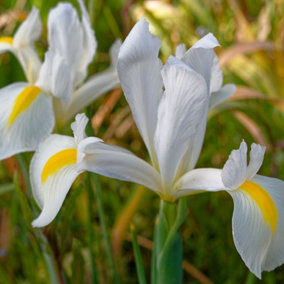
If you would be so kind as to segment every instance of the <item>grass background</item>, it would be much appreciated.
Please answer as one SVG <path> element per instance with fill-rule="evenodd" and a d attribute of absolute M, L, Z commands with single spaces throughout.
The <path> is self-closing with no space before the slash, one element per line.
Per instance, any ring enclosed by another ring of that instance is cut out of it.
<path fill-rule="evenodd" d="M 89 70 L 89 75 L 104 70 L 109 64 L 109 48 L 116 38 L 124 39 L 136 21 L 144 15 L 151 24 L 151 29 L 163 42 L 160 55 L 164 62 L 179 43 L 185 43 L 189 47 L 207 32 L 213 32 L 222 46 L 216 49 L 224 74 L 224 83 L 231 82 L 239 86 L 233 98 L 210 113 L 203 149 L 197 167 L 222 167 L 232 149 L 237 149 L 243 138 L 249 144 L 256 142 L 267 146 L 267 151 L 260 174 L 284 179 L 284 138 L 283 134 L 284 88 L 284 1 L 219 0 L 141 1 L 87 0 L 87 5 L 98 43 L 98 50 Z M 159 197 L 139 186 L 85 173 L 76 180 L 57 218 L 43 230 L 32 229 L 30 223 L 40 212 L 29 192 L 28 168 L 32 153 L 25 153 L 0 162 L 0 283 L 114 283 L 117 274 L 121 283 L 137 283 L 137 276 L 129 227 L 131 221 L 135 226 L 147 277 L 149 281 L 153 230 L 159 206 Z M 237 252 L 232 239 L 231 223 L 233 204 L 229 194 L 221 193 L 195 195 L 188 198 L 187 218 L 182 228 L 184 251 L 184 283 L 284 283 L 284 267 L 279 267 L 275 271 L 263 274 L 263 280 L 258 280 L 248 271 Z M 143 158 L 148 159 L 145 147 L 134 123 L 129 109 L 120 89 L 116 89 L 98 99 L 85 110 L 91 121 L 88 127 L 88 135 L 98 135 L 107 142 L 127 148 Z M 41 40 L 36 45 L 42 57 L 47 47 L 47 31 L 46 22 L 49 9 L 59 1 L 29 0 L 1 0 L 0 5 L 0 27 L 2 35 L 12 35 L 34 5 L 39 8 L 44 27 Z M 25 81 L 24 75 L 16 59 L 9 52 L 0 56 L 0 87 L 19 81 Z M 57 127 L 55 131 L 71 136 L 70 123 L 63 127 Z M 110 247 L 113 255 L 113 262 L 109 259 Z M 77 7 L 76 1 L 69 1 Z M 109 243 L 106 238 L 106 232 L 109 237 Z M 102 221 L 102 207 L 104 212 Z"/>

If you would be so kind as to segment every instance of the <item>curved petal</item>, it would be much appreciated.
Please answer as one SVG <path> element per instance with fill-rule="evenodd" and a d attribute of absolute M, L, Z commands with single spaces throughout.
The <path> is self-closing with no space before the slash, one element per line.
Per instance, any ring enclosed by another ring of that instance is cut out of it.
<path fill-rule="evenodd" d="M 245 192 L 241 190 L 236 190 L 234 191 L 228 191 L 232 197 L 234 202 L 234 208 L 232 224 L 233 228 L 233 238 L 237 249 L 240 255 L 247 266 L 257 277 L 261 278 L 262 264 L 264 261 L 271 241 L 272 233 L 271 228 L 265 224 L 261 211 L 255 201 Z"/>
<path fill-rule="evenodd" d="M 207 83 L 208 89 L 210 93 L 214 92 L 220 89 L 223 79 L 222 71 L 220 68 L 218 59 L 215 53 L 213 48 L 219 45 L 218 40 L 212 35 L 214 34 L 209 33 L 192 46 L 184 55 L 182 59 L 185 63 L 197 72 L 203 76 Z"/>
<path fill-rule="evenodd" d="M 73 129 L 74 137 L 76 144 L 79 144 L 80 141 L 87 137 L 85 131 L 85 129 L 89 119 L 87 117 L 84 113 L 80 114 L 77 114 L 75 118 L 75 122 L 72 123 L 71 126 L 72 131 Z"/>
<path fill-rule="evenodd" d="M 42 211 L 38 218 L 31 223 L 35 227 L 41 227 L 50 223 L 55 217 L 60 209 L 65 198 L 72 184 L 78 175 L 76 160 L 77 155 L 76 144 L 72 137 L 54 134 L 48 137 L 44 142 L 40 144 L 35 154 L 32 159 L 30 166 L 30 177 L 33 195 L 35 199 Z"/>
<path fill-rule="evenodd" d="M 13 46 L 13 38 L 8 36 L 1 36 L 0 39 L 0 54 L 1 54 L 8 51 L 15 53 L 15 50 Z"/>
<path fill-rule="evenodd" d="M 65 103 L 69 101 L 71 97 L 73 88 L 72 83 L 71 75 L 69 67 L 67 64 L 65 59 L 60 55 L 49 50 L 45 55 L 45 60 L 40 70 L 39 78 L 36 84 L 42 88 L 46 93 L 51 93 L 55 97 L 61 99 L 65 101 Z"/>
<path fill-rule="evenodd" d="M 221 169 L 205 168 L 201 168 L 199 169 L 195 169 L 188 172 L 181 177 L 176 183 L 174 187 L 173 197 L 176 199 L 183 196 L 194 194 L 206 191 L 214 192 L 217 191 L 225 190 L 225 187 L 222 181 L 221 174 Z"/>
<path fill-rule="evenodd" d="M 69 3 L 59 3 L 56 7 L 50 10 L 48 17 L 48 39 L 51 51 L 52 51 L 56 54 L 58 54 L 66 60 L 66 64 L 69 66 L 72 77 L 73 86 L 75 86 L 84 79 L 79 77 L 77 73 L 77 69 L 82 55 L 83 49 L 83 39 L 84 37 L 82 27 L 80 22 L 78 16 L 76 9 Z"/>
<path fill-rule="evenodd" d="M 212 93 L 210 97 L 209 107 L 209 111 L 210 110 L 222 103 L 229 98 L 234 94 L 236 90 L 236 86 L 233 84 L 226 84 L 217 91 Z"/>
<path fill-rule="evenodd" d="M 250 179 L 254 177 L 260 168 L 262 164 L 264 157 L 266 147 L 258 144 L 253 143 L 251 146 L 250 155 L 250 160 L 247 169 L 247 179 Z"/>
<path fill-rule="evenodd" d="M 247 147 L 246 142 L 242 141 L 239 149 L 237 150 L 233 150 L 223 168 L 221 176 L 224 184 L 227 188 L 234 189 L 238 188 L 246 179 L 247 175 Z"/>
<path fill-rule="evenodd" d="M 266 254 L 265 258 L 262 263 L 261 269 L 265 271 L 270 271 L 284 263 L 284 239 L 283 241 L 284 232 L 284 181 L 274 178 L 267 177 L 259 175 L 257 175 L 251 180 L 258 184 L 268 193 L 270 197 L 273 201 L 277 209 L 277 225 Z"/>
<path fill-rule="evenodd" d="M 0 111 L 1 115 L 0 120 L 0 159 L 4 159 L 17 153 L 28 151 L 33 151 L 41 141 L 43 141 L 51 132 L 54 126 L 54 116 L 52 106 L 52 98 L 45 95 L 37 86 L 30 86 L 25 83 L 16 83 L 1 89 L 0 92 Z"/>
<path fill-rule="evenodd" d="M 157 111 L 161 96 L 163 84 L 161 74 L 161 64 L 158 55 L 161 44 L 160 40 L 149 32 L 148 22 L 143 18 L 134 26 L 121 47 L 118 59 L 118 74 L 124 93 L 132 112 L 134 119 L 151 157 L 154 164 L 156 161 L 153 143 L 154 133 L 157 122 Z"/>
<path fill-rule="evenodd" d="M 93 137 L 89 137 L 80 142 L 78 148 L 78 164 L 80 170 L 85 170 L 121 180 L 131 181 L 142 185 L 158 193 L 160 188 L 160 178 L 158 172 L 150 165 L 130 152 L 118 147 L 107 145 L 97 138 Z"/>
<path fill-rule="evenodd" d="M 209 97 L 207 90 L 206 83 L 202 76 L 192 70 L 181 61 L 172 56 L 163 69 L 162 74 L 165 87 L 165 91 L 158 110 L 158 121 L 155 136 L 155 147 L 157 154 L 164 188 L 171 188 L 173 182 L 177 172 L 181 159 L 189 147 L 188 143 L 192 137 L 196 134 L 201 119 L 207 112 Z M 182 171 L 179 175 L 183 175 Z"/>

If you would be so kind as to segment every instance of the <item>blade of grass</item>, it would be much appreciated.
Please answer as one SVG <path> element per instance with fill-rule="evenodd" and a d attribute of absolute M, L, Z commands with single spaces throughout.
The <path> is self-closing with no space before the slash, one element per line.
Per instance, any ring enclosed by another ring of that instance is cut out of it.
<path fill-rule="evenodd" d="M 97 275 L 97 271 L 95 261 L 95 256 L 93 246 L 95 240 L 95 236 L 93 227 L 92 222 L 92 215 L 94 211 L 93 208 L 94 195 L 92 189 L 90 177 L 90 175 L 88 175 L 87 194 L 88 192 L 88 216 L 87 220 L 88 224 L 88 243 L 90 256 L 91 264 L 91 268 L 92 282 L 93 284 L 97 284 L 98 282 Z"/>
<path fill-rule="evenodd" d="M 14 186 L 13 183 L 7 183 L 0 186 L 0 195 L 4 194 L 8 192 L 10 192 L 14 190 Z"/>
<path fill-rule="evenodd" d="M 146 284 L 145 274 L 143 264 L 139 246 L 138 244 L 136 231 L 133 223 L 131 223 L 130 228 L 132 236 L 132 243 L 134 251 L 135 262 L 137 271 L 139 284 Z"/>
<path fill-rule="evenodd" d="M 103 237 L 105 242 L 107 257 L 111 268 L 114 281 L 115 284 L 119 284 L 119 281 L 114 262 L 112 254 L 109 236 L 107 232 L 105 220 L 105 214 L 103 209 L 101 193 L 101 189 L 97 174 L 90 174 L 92 180 L 94 184 L 94 187 L 97 205 L 98 206 L 98 210 L 99 218 L 102 230 Z"/>

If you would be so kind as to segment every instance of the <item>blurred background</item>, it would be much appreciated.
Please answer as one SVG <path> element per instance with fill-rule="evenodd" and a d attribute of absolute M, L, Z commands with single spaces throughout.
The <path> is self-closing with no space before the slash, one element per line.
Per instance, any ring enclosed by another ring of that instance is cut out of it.
<path fill-rule="evenodd" d="M 209 31 L 216 36 L 221 46 L 216 49 L 224 75 L 224 83 L 235 83 L 238 89 L 232 98 L 209 113 L 207 130 L 202 151 L 197 167 L 211 167 L 222 168 L 232 149 L 238 148 L 243 138 L 250 145 L 253 141 L 266 146 L 266 154 L 260 174 L 284 179 L 284 1 L 223 0 L 138 1 L 132 0 L 85 0 L 98 43 L 98 49 L 94 61 L 89 68 L 89 76 L 108 67 L 110 60 L 108 50 L 117 37 L 124 40 L 134 24 L 143 16 L 150 22 L 152 32 L 162 40 L 160 56 L 164 63 L 178 44 L 185 43 L 188 48 Z M 25 153 L 0 162 L 0 283 L 114 283 L 118 277 L 121 283 L 138 283 L 129 226 L 132 221 L 136 229 L 147 278 L 150 279 L 150 269 L 153 231 L 159 206 L 159 197 L 138 185 L 114 180 L 84 173 L 75 182 L 57 218 L 43 230 L 33 229 L 30 224 L 40 211 L 29 193 L 28 168 L 32 153 Z M 248 271 L 237 252 L 233 243 L 231 223 L 233 204 L 228 193 L 201 194 L 187 198 L 188 205 L 186 221 L 182 227 L 184 251 L 184 283 L 284 283 L 284 265 L 269 273 L 263 273 L 263 281 L 258 280 Z M 120 88 L 103 95 L 85 110 L 91 121 L 88 126 L 88 134 L 97 136 L 109 143 L 125 147 L 144 159 L 149 158 Z M 11 36 L 26 17 L 33 6 L 39 7 L 44 27 L 41 40 L 37 44 L 38 51 L 42 58 L 47 48 L 47 32 L 46 23 L 49 9 L 57 4 L 58 0 L 0 0 L 0 26 L 1 36 Z M 0 87 L 19 81 L 26 81 L 20 65 L 11 53 L 0 54 Z M 71 135 L 70 122 L 66 126 L 56 127 L 56 132 Z M 77 7 L 76 1 L 69 1 Z"/>

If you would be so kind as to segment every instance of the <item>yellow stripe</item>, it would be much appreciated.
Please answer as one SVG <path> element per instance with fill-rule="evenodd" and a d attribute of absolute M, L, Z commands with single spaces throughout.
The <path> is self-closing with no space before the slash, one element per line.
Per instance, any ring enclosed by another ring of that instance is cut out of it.
<path fill-rule="evenodd" d="M 277 224 L 277 209 L 274 203 L 274 202 L 266 191 L 258 184 L 254 182 L 250 181 L 245 181 L 240 187 L 240 189 L 249 194 L 259 207 L 262 213 L 265 223 L 269 223 L 273 233 L 275 232 Z"/>
<path fill-rule="evenodd" d="M 41 176 L 41 182 L 44 183 L 49 176 L 56 173 L 59 170 L 63 167 L 68 165 L 75 164 L 77 160 L 77 150 L 75 149 L 67 149 L 53 155 L 51 158 L 49 158 L 42 171 Z"/>
<path fill-rule="evenodd" d="M 0 43 L 4 43 L 12 45 L 13 43 L 13 38 L 11 37 L 0 37 Z"/>
<path fill-rule="evenodd" d="M 8 126 L 9 128 L 19 115 L 21 113 L 28 109 L 29 107 L 32 103 L 37 97 L 41 90 L 39 87 L 35 86 L 28 86 L 18 95 L 14 102 L 13 108 L 9 118 L 7 122 L 7 128 Z"/>

